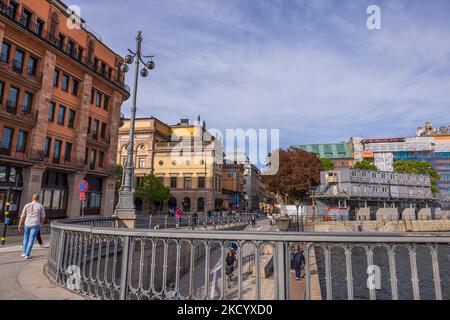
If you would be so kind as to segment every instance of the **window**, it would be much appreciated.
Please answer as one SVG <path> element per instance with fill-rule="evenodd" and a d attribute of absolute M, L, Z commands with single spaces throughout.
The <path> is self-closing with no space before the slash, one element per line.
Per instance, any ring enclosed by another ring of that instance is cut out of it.
<path fill-rule="evenodd" d="M 71 93 L 72 95 L 76 96 L 78 95 L 79 81 L 75 79 L 72 79 L 72 86 Z"/>
<path fill-rule="evenodd" d="M 87 147 L 85 150 L 85 161 L 84 161 L 86 165 L 88 164 L 89 150 Z"/>
<path fill-rule="evenodd" d="M 44 153 L 45 157 L 49 157 L 50 153 L 51 143 L 51 139 L 50 137 L 46 137 L 44 148 Z"/>
<path fill-rule="evenodd" d="M 91 130 L 92 117 L 89 117 L 88 122 L 88 126 L 87 130 L 88 134 L 92 131 Z"/>
<path fill-rule="evenodd" d="M 107 111 L 109 107 L 109 98 L 108 96 L 104 96 L 104 101 L 103 106 L 104 110 L 105 110 Z"/>
<path fill-rule="evenodd" d="M 201 189 L 205 188 L 205 177 L 198 177 L 198 188 Z"/>
<path fill-rule="evenodd" d="M 97 139 L 98 139 L 99 122 L 98 120 L 94 120 L 93 133 L 92 137 L 96 140 Z"/>
<path fill-rule="evenodd" d="M 96 94 L 96 105 L 97 107 L 101 107 L 102 98 L 102 94 L 98 92 Z"/>
<path fill-rule="evenodd" d="M 69 110 L 68 119 L 68 127 L 70 128 L 74 128 L 75 122 L 75 118 L 76 112 L 73 110 Z"/>
<path fill-rule="evenodd" d="M 27 70 L 28 74 L 34 76 L 36 74 L 37 62 L 38 60 L 35 58 L 31 56 L 30 55 L 28 62 L 28 68 Z"/>
<path fill-rule="evenodd" d="M 54 87 L 58 87 L 59 83 L 59 77 L 60 73 L 58 69 L 57 71 L 55 68 L 54 72 L 53 85 Z"/>
<path fill-rule="evenodd" d="M 173 188 L 177 188 L 177 177 L 171 177 L 170 180 L 170 187 Z"/>
<path fill-rule="evenodd" d="M 65 36 L 63 34 L 59 34 L 58 39 L 58 47 L 61 49 L 63 49 L 65 41 Z"/>
<path fill-rule="evenodd" d="M 90 169 L 93 170 L 95 169 L 96 159 L 96 150 L 91 150 L 90 157 Z"/>
<path fill-rule="evenodd" d="M 21 19 L 20 23 L 27 28 L 29 27 L 30 22 L 32 14 L 28 11 L 27 10 L 23 10 L 21 17 Z"/>
<path fill-rule="evenodd" d="M 83 52 L 84 50 L 83 48 L 79 46 L 77 50 L 77 57 L 75 57 L 79 60 L 81 60 L 83 56 Z"/>
<path fill-rule="evenodd" d="M 8 5 L 6 14 L 10 17 L 10 18 L 15 19 L 17 14 L 19 5 L 16 3 L 12 1 L 10 1 L 9 5 Z"/>
<path fill-rule="evenodd" d="M 191 177 L 185 177 L 184 180 L 184 188 L 187 189 L 191 189 L 192 185 L 192 181 Z"/>
<path fill-rule="evenodd" d="M 69 88 L 69 76 L 65 74 L 63 74 L 62 79 L 61 89 L 64 91 L 68 92 Z"/>
<path fill-rule="evenodd" d="M 99 154 L 98 166 L 101 167 L 103 167 L 104 161 L 104 152 L 102 151 L 100 151 Z"/>
<path fill-rule="evenodd" d="M 101 197 L 102 197 L 101 193 L 90 193 L 89 202 L 89 208 L 100 208 L 101 206 Z"/>
<path fill-rule="evenodd" d="M 91 91 L 91 104 L 93 104 L 94 103 L 95 91 L 93 88 Z"/>
<path fill-rule="evenodd" d="M 58 110 L 58 114 L 57 123 L 61 125 L 64 125 L 65 119 L 65 115 L 66 109 L 65 107 L 60 105 Z"/>
<path fill-rule="evenodd" d="M 233 171 L 234 170 L 230 169 L 229 168 L 228 177 L 232 177 L 233 175 Z"/>
<path fill-rule="evenodd" d="M 20 73 L 23 71 L 24 58 L 25 54 L 24 52 L 20 50 L 16 50 L 13 63 L 13 70 Z"/>
<path fill-rule="evenodd" d="M 67 142 L 66 141 L 65 148 L 64 159 L 65 161 L 69 161 L 71 160 L 72 144 Z"/>
<path fill-rule="evenodd" d="M 48 120 L 53 122 L 55 117 L 56 102 L 55 104 L 55 102 L 51 102 L 50 105 L 49 116 Z"/>
<path fill-rule="evenodd" d="M 139 168 L 145 168 L 145 163 L 146 161 L 145 160 L 147 159 L 143 158 L 139 158 Z"/>
<path fill-rule="evenodd" d="M 4 82 L 1 82 L 0 80 L 0 104 L 3 103 L 4 86 Z"/>
<path fill-rule="evenodd" d="M 66 48 L 66 53 L 71 56 L 73 56 L 73 50 L 75 45 L 73 41 L 69 41 Z"/>
<path fill-rule="evenodd" d="M 43 33 L 45 23 L 42 20 L 38 19 L 36 23 L 36 28 L 35 32 L 39 35 L 42 35 L 42 31 Z"/>
<path fill-rule="evenodd" d="M 12 140 L 13 139 L 14 129 L 6 127 L 4 127 L 2 133 L 2 141 L 0 150 L 2 153 L 6 151 L 10 152 Z"/>
<path fill-rule="evenodd" d="M 1 55 L 1 61 L 4 62 L 9 62 L 10 56 L 10 51 L 11 47 L 9 43 L 3 42 L 2 46 Z"/>
<path fill-rule="evenodd" d="M 16 108 L 18 103 L 19 89 L 11 86 L 9 92 L 8 100 L 7 102 L 7 106 L 12 108 Z"/>
<path fill-rule="evenodd" d="M 61 153 L 62 141 L 58 140 L 55 140 L 53 151 L 53 157 L 54 163 L 59 163 L 60 157 L 61 157 Z"/>
<path fill-rule="evenodd" d="M 32 104 L 33 96 L 31 93 L 25 92 L 24 97 L 23 95 L 22 110 L 25 113 L 31 113 Z"/>
<path fill-rule="evenodd" d="M 28 132 L 27 132 L 20 130 L 18 132 L 18 138 L 16 147 L 16 151 L 19 152 L 25 152 L 26 146 L 27 144 Z"/>
<path fill-rule="evenodd" d="M 105 139 L 106 135 L 106 127 L 107 127 L 106 123 L 103 123 L 102 121 L 101 132 L 101 138 Z"/>

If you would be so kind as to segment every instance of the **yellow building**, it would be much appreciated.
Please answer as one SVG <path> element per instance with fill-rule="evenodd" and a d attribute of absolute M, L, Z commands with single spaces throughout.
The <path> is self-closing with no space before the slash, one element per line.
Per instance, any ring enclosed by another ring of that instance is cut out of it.
<path fill-rule="evenodd" d="M 223 148 L 221 143 L 206 130 L 205 125 L 198 121 L 191 125 L 186 118 L 176 125 L 168 125 L 153 117 L 151 118 L 141 118 L 136 120 L 135 133 L 135 157 L 134 162 L 136 179 L 135 184 L 139 185 L 145 176 L 152 173 L 171 190 L 172 197 L 167 203 L 158 205 L 159 210 L 182 208 L 184 212 L 203 212 L 218 209 L 222 206 L 222 182 Z M 125 165 L 129 135 L 130 120 L 125 120 L 119 132 L 119 142 L 117 159 L 118 163 Z M 136 203 L 138 211 L 143 209 L 141 201 L 137 199 Z"/>

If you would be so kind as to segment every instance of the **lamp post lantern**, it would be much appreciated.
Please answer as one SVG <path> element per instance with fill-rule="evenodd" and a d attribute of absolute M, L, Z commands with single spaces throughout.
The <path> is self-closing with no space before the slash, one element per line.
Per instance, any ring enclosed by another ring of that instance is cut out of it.
<path fill-rule="evenodd" d="M 136 217 L 136 208 L 134 202 L 135 189 L 134 182 L 134 142 L 135 124 L 137 104 L 137 93 L 139 77 L 139 73 L 143 77 L 148 77 L 149 71 L 155 69 L 155 64 L 152 60 L 153 56 L 143 56 L 141 50 L 142 42 L 143 40 L 141 31 L 139 31 L 136 38 L 136 51 L 127 50 L 131 53 L 125 57 L 125 61 L 120 67 L 121 71 L 125 73 L 129 71 L 129 65 L 135 63 L 135 73 L 132 97 L 132 101 L 130 121 L 129 141 L 127 147 L 127 155 L 126 162 L 122 178 L 122 185 L 119 191 L 119 197 L 117 206 L 114 213 L 115 217 L 123 221 L 126 225 L 130 227 L 126 222 L 131 220 L 133 224 Z M 141 63 L 145 66 L 140 71 L 140 63 Z M 151 59 L 145 63 L 144 59 Z"/>

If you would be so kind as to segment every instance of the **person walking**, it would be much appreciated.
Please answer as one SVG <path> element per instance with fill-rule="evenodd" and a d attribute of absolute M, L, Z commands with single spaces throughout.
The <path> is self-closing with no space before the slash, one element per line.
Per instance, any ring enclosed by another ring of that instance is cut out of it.
<path fill-rule="evenodd" d="M 192 215 L 192 229 L 194 230 L 198 223 L 198 216 L 197 212 L 194 212 Z"/>
<path fill-rule="evenodd" d="M 180 226 L 180 224 L 182 212 L 180 208 L 177 208 L 176 213 L 176 223 L 177 225 L 176 226 L 178 230 Z"/>
<path fill-rule="evenodd" d="M 251 219 L 252 227 L 253 228 L 257 227 L 256 226 L 256 219 L 255 215 L 252 215 Z"/>
<path fill-rule="evenodd" d="M 296 280 L 300 280 L 301 276 L 301 267 L 305 265 L 305 259 L 303 253 L 303 249 L 302 251 L 299 247 L 298 250 L 296 254 L 295 254 L 293 258 L 294 262 L 294 267 L 296 275 Z"/>
<path fill-rule="evenodd" d="M 34 241 L 45 221 L 45 210 L 43 206 L 38 202 L 39 198 L 39 194 L 34 194 L 32 197 L 32 202 L 25 205 L 22 211 L 20 218 L 18 229 L 21 233 L 24 229 L 23 250 L 22 256 L 26 259 L 30 259 L 32 257 L 30 255 L 33 247 Z"/>

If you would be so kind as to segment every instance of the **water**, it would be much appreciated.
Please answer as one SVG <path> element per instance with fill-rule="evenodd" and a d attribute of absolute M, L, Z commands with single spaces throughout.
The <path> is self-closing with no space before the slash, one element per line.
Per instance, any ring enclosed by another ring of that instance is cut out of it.
<path fill-rule="evenodd" d="M 433 300 L 436 298 L 433 278 L 431 255 L 428 247 L 421 245 L 417 247 L 417 263 L 419 280 L 420 296 L 422 300 Z M 364 299 L 369 299 L 369 292 L 366 282 L 368 277 L 367 270 L 367 259 L 366 254 L 363 248 L 358 247 L 353 249 L 352 254 L 352 265 L 354 292 L 354 298 L 359 300 Z M 332 250 L 331 259 L 331 271 L 332 277 L 333 299 L 340 300 L 347 299 L 346 264 L 344 250 L 337 247 Z M 395 259 L 398 283 L 398 292 L 400 300 L 406 300 L 413 299 L 413 292 L 412 288 L 410 259 L 407 249 L 403 247 L 397 247 Z M 376 299 L 385 300 L 391 299 L 391 289 L 389 265 L 387 252 L 385 248 L 376 248 L 374 251 L 374 265 L 380 266 L 381 276 L 381 288 L 376 291 Z M 442 294 L 444 300 L 450 300 L 450 246 L 441 244 L 438 248 L 439 271 L 440 271 Z M 324 258 L 323 249 L 316 247 L 316 254 L 322 298 L 326 300 L 325 271 Z"/>

